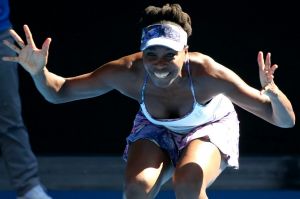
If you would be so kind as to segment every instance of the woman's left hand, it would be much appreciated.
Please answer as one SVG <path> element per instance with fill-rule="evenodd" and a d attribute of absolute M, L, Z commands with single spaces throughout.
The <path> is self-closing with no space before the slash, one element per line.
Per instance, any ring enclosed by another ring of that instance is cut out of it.
<path fill-rule="evenodd" d="M 261 93 L 266 93 L 264 92 L 270 91 L 271 93 L 275 92 L 276 93 L 275 91 L 277 88 L 273 80 L 274 80 L 274 73 L 275 71 L 278 67 L 278 65 L 276 64 L 271 65 L 271 54 L 272 53 L 268 52 L 265 59 L 262 51 L 259 51 L 257 59 L 259 67 L 259 73 L 260 81 L 262 88 Z"/>

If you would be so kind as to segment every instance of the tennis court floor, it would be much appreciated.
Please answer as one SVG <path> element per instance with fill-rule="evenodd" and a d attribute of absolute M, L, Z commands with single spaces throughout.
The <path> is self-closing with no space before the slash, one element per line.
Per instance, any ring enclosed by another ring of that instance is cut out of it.
<path fill-rule="evenodd" d="M 219 191 L 216 190 L 212 191 L 208 191 L 208 195 L 209 199 L 300 199 L 300 191 L 294 190 L 255 190 L 251 191 L 247 190 L 243 191 L 244 190 L 239 190 L 227 191 L 229 190 Z M 68 191 L 61 191 L 49 190 L 49 194 L 55 199 L 122 199 L 122 193 L 118 191 L 101 191 L 97 190 L 93 191 L 78 191 L 74 190 Z M 156 199 L 175 199 L 174 193 L 171 191 L 161 191 Z M 0 191 L 0 199 L 16 199 L 15 193 L 10 191 Z"/>

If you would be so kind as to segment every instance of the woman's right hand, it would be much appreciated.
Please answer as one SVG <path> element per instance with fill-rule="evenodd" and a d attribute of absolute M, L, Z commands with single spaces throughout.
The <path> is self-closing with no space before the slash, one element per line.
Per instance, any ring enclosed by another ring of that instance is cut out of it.
<path fill-rule="evenodd" d="M 17 44 L 14 44 L 6 40 L 4 40 L 4 44 L 10 48 L 17 53 L 17 56 L 13 57 L 6 57 L 8 56 L 1 58 L 5 61 L 17 62 L 27 71 L 33 76 L 39 72 L 46 66 L 48 58 L 49 48 L 51 42 L 51 38 L 47 38 L 44 42 L 42 46 L 42 49 L 38 49 L 35 44 L 30 30 L 28 26 L 24 24 L 24 30 L 26 38 L 26 44 L 23 40 L 12 28 L 10 31 L 11 36 L 13 37 L 16 43 Z"/>

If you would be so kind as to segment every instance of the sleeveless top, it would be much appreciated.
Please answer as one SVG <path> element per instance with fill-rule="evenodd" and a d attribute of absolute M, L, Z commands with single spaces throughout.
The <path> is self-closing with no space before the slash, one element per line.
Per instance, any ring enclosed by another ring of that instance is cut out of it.
<path fill-rule="evenodd" d="M 146 106 L 144 102 L 144 96 L 146 84 L 147 84 L 148 76 L 147 74 L 142 87 L 141 94 L 141 102 L 140 104 L 142 112 L 148 120 L 152 123 L 156 125 L 163 126 L 168 129 L 176 133 L 185 134 L 189 133 L 192 130 L 200 126 L 215 122 L 221 119 L 226 116 L 230 113 L 235 111 L 234 107 L 231 101 L 227 97 L 222 94 L 219 94 L 212 98 L 207 104 L 203 105 L 199 104 L 196 99 L 190 69 L 189 63 L 188 59 L 185 63 L 185 67 L 187 68 L 188 72 L 188 76 L 190 84 L 190 87 L 194 101 L 192 109 L 189 113 L 184 116 L 180 118 L 172 119 L 157 119 L 153 118 L 147 110 Z"/>

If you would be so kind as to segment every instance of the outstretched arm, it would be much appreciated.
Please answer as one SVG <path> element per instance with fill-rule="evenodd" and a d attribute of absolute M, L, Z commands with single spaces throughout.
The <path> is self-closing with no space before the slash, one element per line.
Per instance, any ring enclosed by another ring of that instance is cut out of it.
<path fill-rule="evenodd" d="M 274 82 L 274 72 L 278 66 L 275 64 L 271 66 L 271 57 L 269 52 L 264 60 L 263 52 L 258 52 L 258 60 L 260 79 L 261 84 L 263 89 L 261 90 L 256 89 L 250 86 L 246 83 L 235 73 L 229 69 L 213 61 L 212 60 L 213 65 L 217 70 L 219 75 L 218 76 L 221 81 L 218 81 L 216 84 L 220 83 L 218 87 L 221 88 L 221 92 L 224 91 L 224 94 L 230 98 L 235 104 L 261 118 L 277 126 L 284 128 L 289 128 L 295 126 L 295 116 L 292 105 L 290 101 L 284 93 L 278 88 Z"/>
<path fill-rule="evenodd" d="M 99 69 L 96 76 L 94 73 L 88 73 L 80 76 L 69 78 L 65 78 L 57 75 L 48 71 L 46 67 L 48 59 L 49 47 L 51 42 L 51 38 L 47 38 L 44 42 L 41 49 L 37 48 L 34 42 L 32 35 L 28 26 L 24 25 L 24 30 L 26 37 L 26 42 L 24 42 L 20 36 L 13 30 L 10 30 L 10 34 L 14 39 L 16 44 L 10 43 L 8 40 L 3 43 L 17 53 L 17 57 L 3 57 L 2 59 L 5 61 L 10 61 L 19 63 L 25 70 L 29 72 L 33 79 L 37 88 L 42 95 L 50 102 L 55 103 L 61 103 L 80 99 L 93 97 L 107 92 L 112 89 L 103 82 L 99 81 L 101 74 Z"/>

